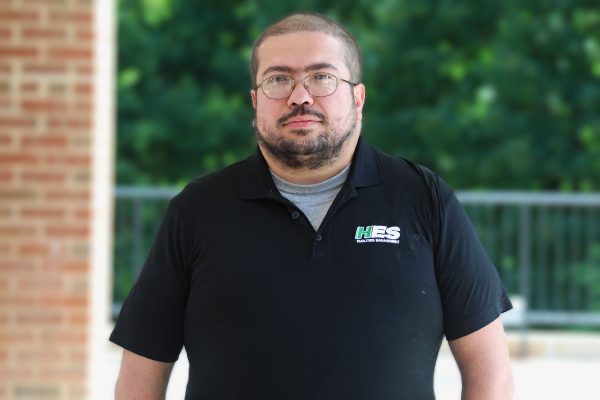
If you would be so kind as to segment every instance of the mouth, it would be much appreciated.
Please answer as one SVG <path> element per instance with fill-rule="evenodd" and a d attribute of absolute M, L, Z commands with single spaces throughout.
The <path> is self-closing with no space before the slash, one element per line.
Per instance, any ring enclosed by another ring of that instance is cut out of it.
<path fill-rule="evenodd" d="M 289 119 L 282 124 L 284 126 L 297 129 L 306 128 L 322 122 L 314 117 L 305 116 L 295 117 Z"/>
<path fill-rule="evenodd" d="M 283 124 L 283 126 L 297 129 L 306 128 L 317 124 L 321 122 L 319 121 L 308 119 L 299 119 L 297 120 L 290 120 Z"/>
<path fill-rule="evenodd" d="M 304 104 L 279 118 L 277 122 L 280 127 L 287 127 L 295 129 L 301 129 L 310 127 L 316 124 L 326 124 L 327 119 L 323 114 L 315 110 L 310 109 Z"/>

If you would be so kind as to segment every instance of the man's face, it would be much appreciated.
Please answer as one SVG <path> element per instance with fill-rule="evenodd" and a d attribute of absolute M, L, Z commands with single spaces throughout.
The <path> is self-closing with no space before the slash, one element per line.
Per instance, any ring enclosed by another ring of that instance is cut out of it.
<path fill-rule="evenodd" d="M 311 95 L 299 81 L 290 96 L 284 99 L 271 99 L 265 96 L 261 88 L 251 91 L 252 102 L 255 109 L 255 126 L 259 146 L 287 167 L 316 169 L 333 162 L 344 147 L 355 144 L 360 128 L 364 98 L 364 85 L 353 86 L 338 79 L 337 91 L 327 97 L 316 97 Z M 343 60 L 342 44 L 334 37 L 318 32 L 299 32 L 268 37 L 258 49 L 258 69 L 256 79 L 259 84 L 266 78 L 276 75 L 288 76 L 294 79 L 303 79 L 314 72 L 326 72 L 350 81 L 350 74 Z"/>

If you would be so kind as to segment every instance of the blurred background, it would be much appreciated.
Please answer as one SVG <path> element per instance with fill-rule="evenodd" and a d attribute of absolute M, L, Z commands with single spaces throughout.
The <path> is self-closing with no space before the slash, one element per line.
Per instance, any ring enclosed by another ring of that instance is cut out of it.
<path fill-rule="evenodd" d="M 283 1 L 223 0 L 216 2 L 189 0 L 96 0 L 95 10 L 110 3 L 104 12 L 113 13 L 115 38 L 79 35 L 80 27 L 72 31 L 77 40 L 108 40 L 117 58 L 108 83 L 116 92 L 104 91 L 85 66 L 99 53 L 51 52 L 58 33 L 28 37 L 57 58 L 53 64 L 72 59 L 66 80 L 79 95 L 116 101 L 97 123 L 114 118 L 114 152 L 114 180 L 109 199 L 114 206 L 107 259 L 106 331 L 100 335 L 100 349 L 94 362 L 105 363 L 105 369 L 83 368 L 81 376 L 67 373 L 38 377 L 35 369 L 13 367 L 30 361 L 38 355 L 0 349 L 0 398 L 86 398 L 94 395 L 94 384 L 109 394 L 118 371 L 120 349 L 105 342 L 110 327 L 140 270 L 170 198 L 190 180 L 249 156 L 255 148 L 250 99 L 249 63 L 253 41 L 272 21 L 295 11 L 321 12 L 337 20 L 357 37 L 363 56 L 363 81 L 367 90 L 362 135 L 369 143 L 389 153 L 409 159 L 435 170 L 456 190 L 512 297 L 516 309 L 504 315 L 513 362 L 518 399 L 600 398 L 597 375 L 600 370 L 600 6 L 596 0 L 429 0 Z M 31 336 L 18 342 L 14 333 L 38 324 L 68 330 L 73 318 L 48 319 L 37 303 L 45 300 L 33 294 L 33 303 L 13 302 L 27 281 L 47 278 L 48 264 L 74 267 L 51 229 L 40 236 L 32 254 L 42 258 L 23 272 L 23 239 L 13 239 L 30 218 L 42 218 L 42 227 L 52 215 L 21 211 L 24 186 L 40 183 L 25 177 L 21 152 L 37 142 L 39 154 L 54 154 L 56 146 L 57 112 L 50 104 L 34 109 L 9 105 L 28 91 L 20 82 L 29 72 L 15 43 L 25 37 L 29 25 L 45 27 L 62 8 L 85 14 L 92 2 L 81 0 L 8 0 L 0 5 L 0 169 L 0 242 L 0 288 L 3 292 L 0 315 L 5 343 L 52 343 L 57 337 Z M 445 344 L 436 369 L 436 394 L 439 399 L 460 399 L 460 376 Z M 183 353 L 169 388 L 169 399 L 183 398 L 187 370 Z M 82 213 L 82 204 L 45 194 L 66 212 L 53 215 L 97 219 L 99 214 Z M 93 232 L 68 232 L 67 239 L 83 234 L 83 244 L 67 242 L 65 252 L 86 256 L 85 244 L 94 242 Z M 68 138 L 67 154 L 77 144 L 91 154 L 112 143 Z M 49 113 L 47 121 L 32 127 L 14 122 L 22 112 Z M 92 390 L 81 384 L 73 390 L 52 382 L 76 378 L 91 380 Z M 59 72 L 48 67 L 32 71 L 44 83 Z M 34 307 L 38 319 L 19 319 L 20 307 Z M 57 27 L 71 22 L 92 25 L 92 18 L 56 19 Z M 63 122 L 65 127 L 86 132 L 87 126 L 72 118 Z M 93 291 L 100 283 L 88 277 L 84 290 Z M 33 21 L 18 14 L 44 9 Z M 42 97 L 56 98 L 51 82 Z M 62 285 L 36 284 L 46 291 Z M 73 190 L 74 177 L 67 176 L 67 187 Z M 86 275 L 92 268 L 80 267 L 77 271 Z M 43 184 L 63 183 L 50 177 Z M 67 108 L 80 117 L 84 111 Z"/>
<path fill-rule="evenodd" d="M 469 0 L 283 1 L 268 6 L 252 0 L 223 1 L 213 4 L 188 0 L 122 1 L 118 5 L 118 29 L 117 207 L 113 299 L 115 316 L 142 264 L 168 199 L 191 179 L 249 156 L 255 147 L 249 98 L 249 64 L 252 42 L 267 25 L 290 12 L 308 10 L 324 13 L 345 25 L 357 37 L 363 56 L 363 81 L 368 90 L 362 135 L 372 144 L 389 153 L 419 162 L 440 173 L 458 193 L 518 308 L 506 317 L 519 387 L 518 398 L 596 398 L 600 391 L 593 379 L 575 385 L 580 392 L 562 392 L 551 385 L 553 367 L 563 374 L 585 380 L 586 371 L 600 370 L 600 196 L 600 62 L 600 7 L 596 1 L 504 0 Z M 460 382 L 446 349 L 439 358 L 438 398 L 458 398 Z M 575 362 L 580 371 L 569 364 L 554 364 L 557 358 Z M 548 364 L 535 364 L 540 358 L 549 358 Z"/>

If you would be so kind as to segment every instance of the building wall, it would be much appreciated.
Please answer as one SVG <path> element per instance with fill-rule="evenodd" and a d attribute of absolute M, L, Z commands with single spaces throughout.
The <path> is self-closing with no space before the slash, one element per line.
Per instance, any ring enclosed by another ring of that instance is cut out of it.
<path fill-rule="evenodd" d="M 100 176 L 96 173 L 98 166 L 112 163 L 112 159 L 97 160 L 98 151 L 94 149 L 98 124 L 110 125 L 110 111 L 103 116 L 98 109 L 97 84 L 98 80 L 96 15 L 99 5 L 91 0 L 1 0 L 0 8 L 0 399 L 81 399 L 90 397 L 91 326 L 95 317 L 90 311 L 95 303 L 92 276 L 96 268 L 107 269 L 107 265 L 94 264 L 94 252 L 107 251 L 106 240 L 100 241 L 102 248 L 96 248 L 97 234 L 107 235 L 107 223 L 101 231 L 94 218 L 110 218 L 109 202 L 96 202 L 98 198 L 107 198 L 109 184 L 98 185 L 95 179 L 107 180 L 109 167 Z M 109 137 L 113 134 L 109 129 L 104 133 Z M 103 210 L 97 209 L 97 204 L 103 204 Z"/>

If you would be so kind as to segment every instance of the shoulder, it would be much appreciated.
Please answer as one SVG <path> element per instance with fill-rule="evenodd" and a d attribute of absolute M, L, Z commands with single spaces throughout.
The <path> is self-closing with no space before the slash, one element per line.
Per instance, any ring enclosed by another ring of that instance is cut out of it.
<path fill-rule="evenodd" d="M 196 178 L 187 184 L 182 191 L 177 194 L 171 201 L 179 210 L 185 213 L 192 209 L 196 210 L 208 208 L 213 208 L 219 205 L 224 206 L 230 206 L 232 201 L 238 200 L 239 196 L 237 196 L 240 177 L 249 161 L 251 157 L 217 171 Z"/>
<path fill-rule="evenodd" d="M 425 166 L 404 158 L 391 155 L 379 150 L 374 149 L 379 165 L 383 182 L 392 185 L 400 190 L 410 191 L 416 194 L 428 194 L 443 202 L 449 198 L 453 193 L 449 186 L 437 173 Z"/>

